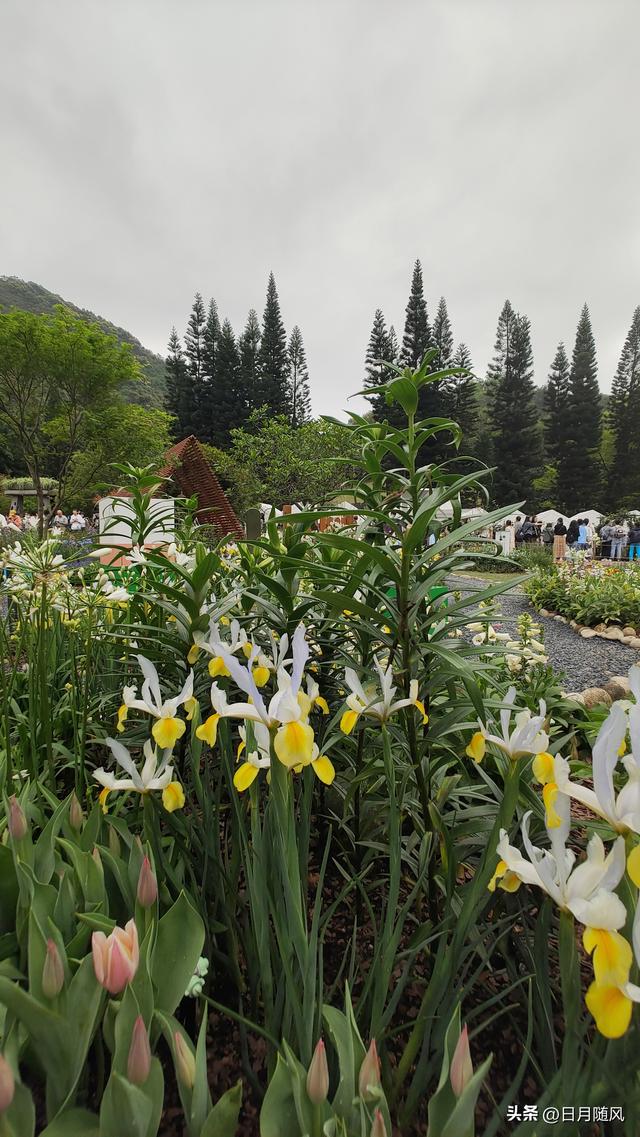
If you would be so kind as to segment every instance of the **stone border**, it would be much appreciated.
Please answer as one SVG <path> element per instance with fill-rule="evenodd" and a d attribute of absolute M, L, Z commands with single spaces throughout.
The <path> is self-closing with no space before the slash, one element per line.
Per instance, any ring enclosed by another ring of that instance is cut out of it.
<path fill-rule="evenodd" d="M 565 698 L 584 705 L 588 709 L 600 705 L 611 706 L 613 702 L 628 698 L 630 694 L 629 679 L 625 676 L 614 676 L 602 687 L 593 687 L 587 688 L 580 692 L 563 693 Z"/>
<path fill-rule="evenodd" d="M 582 637 L 586 639 L 598 637 L 611 641 L 617 641 L 636 650 L 640 650 L 640 636 L 637 629 L 630 626 L 622 627 L 614 624 L 608 625 L 602 623 L 593 627 L 581 625 L 574 620 L 569 620 L 563 616 L 545 609 L 536 610 L 541 617 L 550 618 L 563 623 L 575 630 Z"/>

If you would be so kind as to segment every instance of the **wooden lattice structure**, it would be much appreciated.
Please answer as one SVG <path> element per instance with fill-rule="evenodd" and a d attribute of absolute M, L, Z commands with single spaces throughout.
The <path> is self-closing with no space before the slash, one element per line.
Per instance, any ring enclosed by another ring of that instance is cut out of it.
<path fill-rule="evenodd" d="M 188 497 L 195 495 L 199 501 L 196 516 L 199 523 L 211 525 L 220 536 L 230 536 L 237 538 L 244 536 L 244 530 L 198 440 L 192 435 L 170 448 L 165 457 L 165 466 L 159 471 L 163 476 L 170 477 L 175 481 L 184 495 Z"/>

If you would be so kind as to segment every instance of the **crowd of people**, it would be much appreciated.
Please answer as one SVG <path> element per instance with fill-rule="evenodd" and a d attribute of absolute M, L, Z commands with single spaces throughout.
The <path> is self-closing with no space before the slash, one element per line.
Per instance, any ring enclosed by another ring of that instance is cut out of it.
<path fill-rule="evenodd" d="M 73 510 L 69 515 L 65 514 L 63 510 L 59 508 L 52 514 L 45 510 L 44 521 L 45 527 L 49 530 L 56 529 L 81 534 L 86 530 L 89 524 L 84 514 L 79 510 Z M 5 516 L 0 511 L 0 529 L 7 528 L 21 532 L 38 531 L 38 514 L 34 511 L 25 512 L 22 516 L 15 508 L 10 508 Z"/>
<path fill-rule="evenodd" d="M 558 517 L 555 525 L 550 521 L 543 523 L 532 516 L 516 516 L 515 521 L 507 520 L 503 530 L 503 544 L 507 556 L 523 545 L 540 544 L 552 551 L 555 563 L 561 563 L 573 551 L 582 552 L 585 556 L 609 561 L 640 560 L 640 517 L 625 519 L 603 519 L 596 528 L 589 518 L 576 518 L 566 522 L 563 517 Z"/>

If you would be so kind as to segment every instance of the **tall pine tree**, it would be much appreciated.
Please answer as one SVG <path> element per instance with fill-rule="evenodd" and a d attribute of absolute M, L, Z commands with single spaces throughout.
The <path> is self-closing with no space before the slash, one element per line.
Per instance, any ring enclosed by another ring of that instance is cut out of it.
<path fill-rule="evenodd" d="M 217 413 L 216 398 L 216 376 L 218 345 L 221 331 L 217 306 L 215 300 L 211 299 L 209 305 L 205 324 L 202 335 L 202 362 L 201 366 L 202 374 L 200 398 L 201 423 L 199 437 L 204 441 L 213 442 L 216 431 L 215 422 Z"/>
<path fill-rule="evenodd" d="M 393 344 L 390 335 L 386 327 L 386 323 L 382 310 L 378 308 L 375 312 L 373 323 L 365 358 L 365 387 L 375 387 L 384 384 L 391 378 L 393 373 L 385 366 L 385 362 L 394 362 L 393 354 L 394 348 L 397 354 L 397 343 Z M 374 416 L 377 420 L 381 421 L 388 416 L 389 410 L 382 395 L 378 394 L 373 394 L 367 397 L 372 406 Z"/>
<path fill-rule="evenodd" d="M 399 358 L 400 352 L 397 337 L 394 326 L 390 325 L 388 334 L 389 346 L 389 362 L 395 363 L 397 365 L 399 362 Z"/>
<path fill-rule="evenodd" d="M 608 416 L 614 439 L 614 456 L 609 475 L 608 499 L 611 506 L 627 510 L 632 508 L 637 510 L 640 500 L 640 306 L 634 312 L 631 326 L 627 335 L 613 382 L 608 409 Z"/>
<path fill-rule="evenodd" d="M 215 446 L 223 447 L 229 443 L 231 430 L 243 425 L 247 415 L 247 407 L 243 388 L 240 379 L 240 359 L 234 333 L 229 320 L 225 319 L 218 336 L 215 375 L 211 400 L 215 403 L 216 412 L 211 424 L 211 440 Z"/>
<path fill-rule="evenodd" d="M 257 397 L 258 383 L 259 350 L 261 335 L 260 326 L 257 314 L 254 309 L 250 309 L 244 330 L 238 342 L 240 361 L 240 379 L 245 395 L 248 411 L 250 412 L 258 407 Z"/>
<path fill-rule="evenodd" d="M 186 354 L 189 370 L 192 377 L 195 390 L 199 395 L 203 374 L 204 352 L 204 334 L 206 319 L 206 312 L 201 294 L 197 292 L 195 296 L 185 335 L 185 342 Z"/>
<path fill-rule="evenodd" d="M 494 466 L 493 494 L 498 506 L 513 503 L 531 498 L 534 477 L 539 473 L 541 463 L 541 441 L 534 399 L 533 358 L 530 337 L 530 324 L 527 317 L 516 313 L 508 299 L 504 305 L 499 319 L 493 360 L 488 371 L 488 377 Z"/>
<path fill-rule="evenodd" d="M 409 366 L 414 370 L 418 368 L 428 348 L 432 345 L 431 330 L 429 324 L 426 302 L 424 297 L 423 280 L 421 264 L 419 258 L 415 263 L 412 278 L 410 293 L 406 309 L 404 330 L 401 355 L 401 361 L 404 366 Z"/>
<path fill-rule="evenodd" d="M 257 406 L 266 405 L 274 415 L 289 413 L 289 390 L 288 386 L 289 372 L 289 364 L 286 333 L 281 316 L 279 300 L 273 272 L 269 277 L 266 302 L 263 319 L 262 333 L 258 356 L 258 372 L 255 396 Z"/>
<path fill-rule="evenodd" d="M 437 309 L 432 331 L 432 343 L 438 350 L 438 354 L 432 366 L 434 371 L 446 368 L 450 363 L 453 352 L 454 341 L 445 298 L 441 297 Z"/>
<path fill-rule="evenodd" d="M 462 446 L 465 451 L 470 452 L 478 432 L 478 406 L 476 380 L 472 374 L 453 378 L 451 382 L 450 407 L 450 417 L 460 426 L 463 436 Z M 464 368 L 471 373 L 473 372 L 473 363 L 469 349 L 465 343 L 461 342 L 448 362 L 451 367 Z"/>
<path fill-rule="evenodd" d="M 178 441 L 192 433 L 195 415 L 192 381 L 187 365 L 181 342 L 174 326 L 168 342 L 168 353 L 165 364 L 166 382 L 165 407 L 176 418 L 172 427 L 173 437 Z"/>
<path fill-rule="evenodd" d="M 290 419 L 291 425 L 295 428 L 308 421 L 311 416 L 311 404 L 308 369 L 305 350 L 300 328 L 296 325 L 293 329 L 290 337 L 288 349 L 289 361 L 289 393 Z"/>
<path fill-rule="evenodd" d="M 566 425 L 558 470 L 559 506 L 570 516 L 580 509 L 593 509 L 598 505 L 601 482 L 601 410 L 595 345 L 588 308 L 585 304 L 580 315 L 570 370 Z"/>
<path fill-rule="evenodd" d="M 562 341 L 558 346 L 549 374 L 548 381 L 544 391 L 544 425 L 545 459 L 548 464 L 558 469 L 563 449 L 567 426 L 567 419 L 569 400 L 569 362 L 564 345 Z"/>

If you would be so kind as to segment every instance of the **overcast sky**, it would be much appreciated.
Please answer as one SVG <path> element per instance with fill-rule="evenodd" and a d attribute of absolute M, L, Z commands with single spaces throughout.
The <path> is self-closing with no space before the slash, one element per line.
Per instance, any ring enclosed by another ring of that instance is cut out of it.
<path fill-rule="evenodd" d="M 274 270 L 287 331 L 299 323 L 308 352 L 314 411 L 336 413 L 359 386 L 374 310 L 379 305 L 401 335 L 413 261 L 421 258 L 431 316 L 440 294 L 446 297 L 456 339 L 468 342 L 479 375 L 492 354 L 497 318 L 505 296 L 532 321 L 537 383 L 543 383 L 558 340 L 571 346 L 581 305 L 590 304 L 603 388 L 607 391 L 634 308 L 640 301 L 640 147 L 638 143 L 640 4 L 635 0 L 234 0 L 3 0 L 0 42 L 0 272 L 34 280 L 126 328 L 163 355 L 172 323 L 183 331 L 195 291 L 216 297 L 221 313 L 240 331 L 251 306 L 262 315 L 268 272 Z"/>

